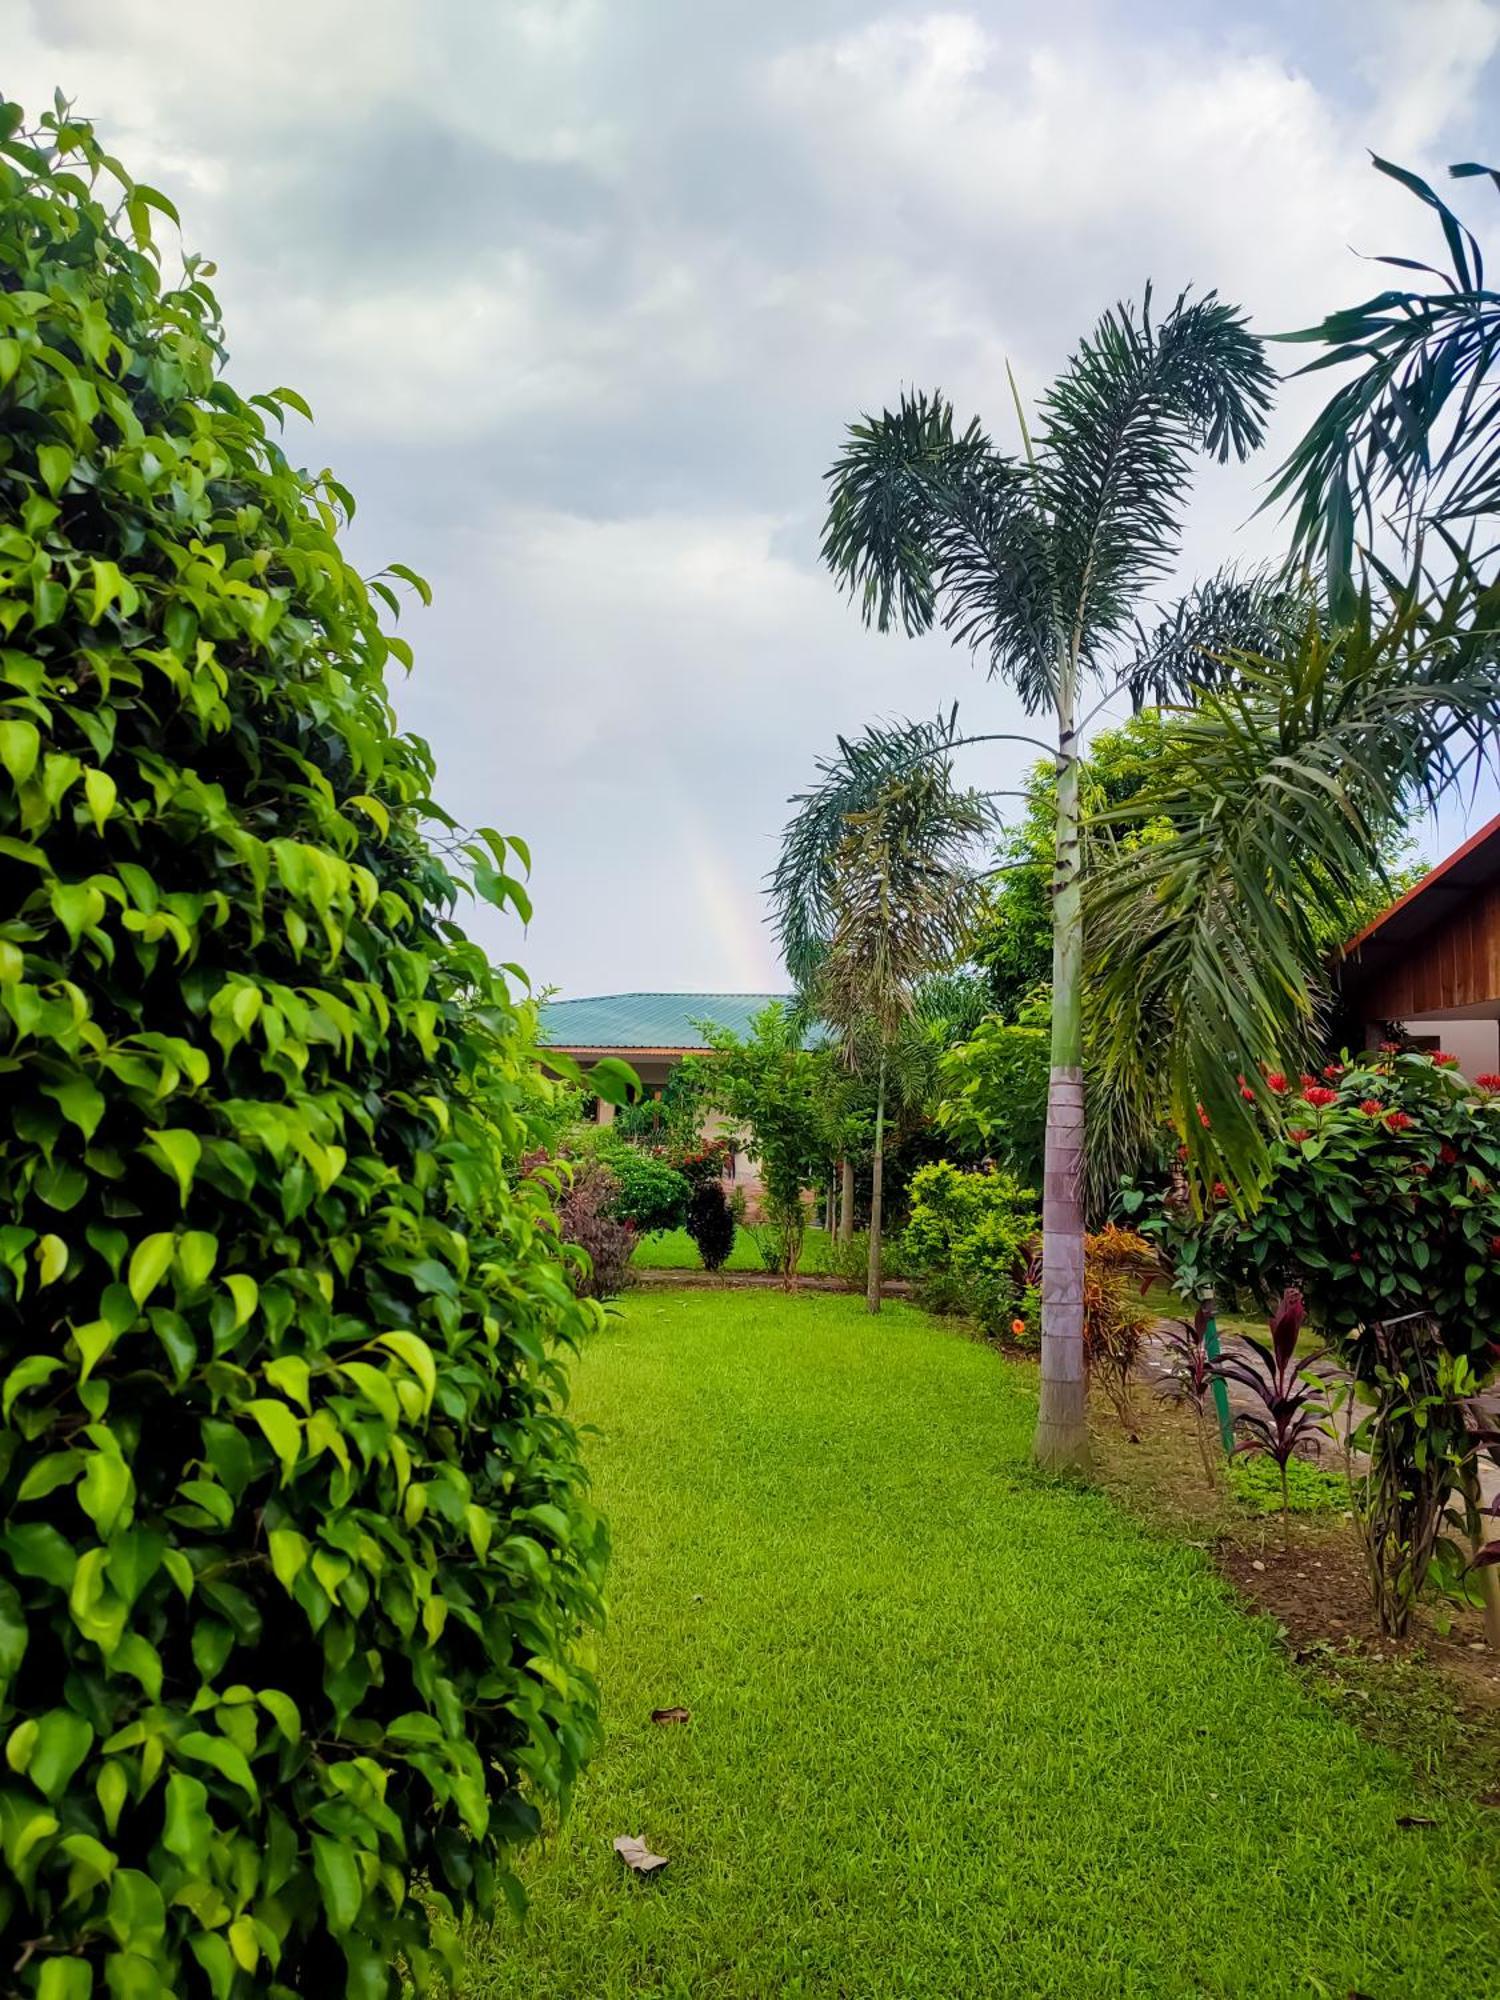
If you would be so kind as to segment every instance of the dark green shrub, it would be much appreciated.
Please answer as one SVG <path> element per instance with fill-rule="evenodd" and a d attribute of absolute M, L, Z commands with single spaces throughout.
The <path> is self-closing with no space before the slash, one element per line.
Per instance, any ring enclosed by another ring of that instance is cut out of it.
<path fill-rule="evenodd" d="M 688 1179 L 662 1158 L 623 1142 L 600 1152 L 597 1157 L 613 1177 L 617 1186 L 613 1214 L 641 1234 L 679 1227 L 684 1223 L 690 1191 Z"/>
<path fill-rule="evenodd" d="M 457 884 L 421 836 L 433 770 L 425 746 L 395 734 L 383 668 L 410 653 L 376 618 L 390 586 L 360 580 L 335 538 L 353 503 L 333 479 L 295 472 L 271 434 L 300 400 L 285 389 L 247 403 L 219 376 L 219 326 L 202 265 L 165 289 L 149 239 L 165 199 L 121 178 L 62 110 L 30 141 L 7 106 L 0 132 L 0 852 L 0 1497 L 0 1954 L 6 1991 L 52 2000 L 185 1994 L 389 1995 L 438 1983 L 453 1952 L 452 1906 L 491 1904 L 509 1845 L 537 1829 L 536 1800 L 564 1796 L 594 1731 L 594 1696 L 575 1642 L 597 1612 L 604 1533 L 586 1507 L 556 1351 L 595 1323 L 563 1281 L 547 1184 L 515 1171 L 544 1095 L 531 1050 L 534 1026 L 451 919 Z M 466 848 L 479 894 L 525 906 L 506 864 L 519 846 L 489 834 Z"/>
<path fill-rule="evenodd" d="M 693 1187 L 687 1206 L 685 1226 L 697 1249 L 705 1269 L 712 1272 L 722 1269 L 733 1249 L 736 1231 L 736 1221 L 722 1183 L 717 1180 L 705 1180 Z"/>

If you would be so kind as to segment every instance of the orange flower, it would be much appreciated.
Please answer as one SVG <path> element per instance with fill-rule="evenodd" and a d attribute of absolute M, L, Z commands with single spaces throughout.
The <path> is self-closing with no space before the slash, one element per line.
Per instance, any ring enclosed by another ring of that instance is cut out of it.
<path fill-rule="evenodd" d="M 1012 1334 L 1017 1337 L 1024 1335 L 1026 1328 L 1025 1319 L 1017 1317 L 1012 1320 L 1011 1325 Z"/>

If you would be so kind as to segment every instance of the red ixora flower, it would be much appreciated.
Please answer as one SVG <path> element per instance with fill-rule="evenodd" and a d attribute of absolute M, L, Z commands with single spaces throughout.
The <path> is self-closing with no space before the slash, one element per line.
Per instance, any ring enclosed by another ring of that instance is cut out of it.
<path fill-rule="evenodd" d="M 1405 1130 L 1411 1126 L 1413 1122 L 1411 1115 L 1401 1110 L 1391 1110 L 1385 1114 L 1385 1122 L 1388 1128 L 1393 1131 Z M 1420 1170 L 1425 1173 L 1429 1170 L 1424 1166 Z"/>
<path fill-rule="evenodd" d="M 1299 1079 L 1302 1089 L 1318 1087 L 1318 1076 L 1308 1073 L 1302 1073 Z"/>
<path fill-rule="evenodd" d="M 1357 1249 L 1350 1252 L 1351 1262 L 1359 1265 L 1362 1261 L 1362 1253 Z"/>
<path fill-rule="evenodd" d="M 1257 1094 L 1254 1089 L 1247 1085 L 1243 1085 L 1240 1092 L 1243 1099 L 1248 1102 L 1255 1103 Z"/>
<path fill-rule="evenodd" d="M 1211 1195 L 1214 1200 L 1222 1200 L 1227 1198 L 1228 1194 L 1227 1186 L 1220 1180 L 1216 1180 L 1212 1185 Z"/>
<path fill-rule="evenodd" d="M 1286 1137 L 1290 1143 L 1301 1143 L 1312 1137 L 1311 1132 L 1305 1128 L 1293 1127 L 1287 1130 Z"/>
<path fill-rule="evenodd" d="M 1452 1068 L 1457 1066 L 1459 1059 L 1456 1054 L 1438 1049 L 1432 1053 L 1432 1061 L 1436 1066 L 1444 1068 Z"/>
<path fill-rule="evenodd" d="M 1267 1071 L 1265 1078 L 1266 1084 L 1273 1093 L 1280 1094 L 1284 1093 L 1287 1087 L 1287 1079 L 1284 1073 L 1277 1071 Z"/>
<path fill-rule="evenodd" d="M 1211 1127 L 1211 1119 L 1203 1104 L 1199 1102 L 1196 1107 L 1199 1120 L 1202 1126 L 1206 1129 Z"/>
<path fill-rule="evenodd" d="M 1476 1087 L 1490 1094 L 1500 1093 L 1500 1074 L 1489 1072 L 1478 1074 L 1475 1079 Z"/>
<path fill-rule="evenodd" d="M 1492 1255 L 1500 1256 L 1500 1235 L 1491 1237 L 1489 1247 Z"/>
<path fill-rule="evenodd" d="M 1440 1149 L 1440 1159 L 1442 1163 L 1450 1165 L 1456 1163 L 1458 1159 L 1458 1154 L 1455 1148 L 1450 1144 L 1445 1142 Z"/>
<path fill-rule="evenodd" d="M 1400 1042 L 1392 1041 L 1382 1041 L 1378 1046 L 1380 1053 L 1391 1054 L 1401 1053 L 1403 1046 Z"/>
<path fill-rule="evenodd" d="M 1333 1080 L 1342 1076 L 1344 1072 L 1343 1065 L 1336 1062 L 1331 1062 L 1324 1067 L 1322 1073 L 1325 1079 Z"/>
<path fill-rule="evenodd" d="M 1425 1163 L 1417 1162 L 1410 1167 L 1410 1171 L 1414 1176 L 1426 1177 L 1430 1175 L 1431 1169 L 1429 1165 Z"/>
<path fill-rule="evenodd" d="M 1339 1095 L 1335 1090 L 1314 1084 L 1304 1089 L 1302 1093 L 1303 1101 L 1315 1108 L 1322 1108 L 1336 1103 Z"/>
<path fill-rule="evenodd" d="M 1362 1101 L 1359 1107 L 1361 1112 L 1373 1117 L 1380 1117 L 1386 1109 L 1381 1102 L 1372 1097 Z"/>

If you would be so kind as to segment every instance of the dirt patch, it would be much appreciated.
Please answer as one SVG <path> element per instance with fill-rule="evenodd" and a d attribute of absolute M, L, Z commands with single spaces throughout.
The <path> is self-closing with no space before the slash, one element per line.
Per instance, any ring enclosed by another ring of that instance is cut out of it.
<path fill-rule="evenodd" d="M 1500 1807 L 1500 1657 L 1486 1648 L 1480 1612 L 1442 1600 L 1419 1608 L 1411 1637 L 1399 1644 L 1381 1636 L 1372 1612 L 1362 1552 L 1351 1516 L 1327 1507 L 1281 1519 L 1253 1513 L 1229 1491 L 1221 1476 L 1209 1486 L 1192 1416 L 1138 1395 L 1131 1438 L 1108 1409 L 1095 1409 L 1093 1423 L 1096 1475 L 1105 1490 L 1153 1527 L 1203 1548 L 1249 1608 L 1274 1620 L 1289 1655 L 1319 1695 L 1334 1704 L 1363 1732 L 1406 1757 L 1433 1791 Z"/>

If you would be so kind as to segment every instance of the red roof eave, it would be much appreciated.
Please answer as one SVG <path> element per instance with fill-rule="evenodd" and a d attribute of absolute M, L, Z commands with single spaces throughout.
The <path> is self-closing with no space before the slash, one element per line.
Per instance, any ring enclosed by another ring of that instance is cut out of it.
<path fill-rule="evenodd" d="M 1373 939 L 1396 914 L 1414 903 L 1430 890 L 1441 885 L 1444 878 L 1457 866 L 1486 844 L 1500 837 L 1500 815 L 1497 815 L 1390 904 L 1343 947 L 1342 957 L 1348 958 Z"/>

